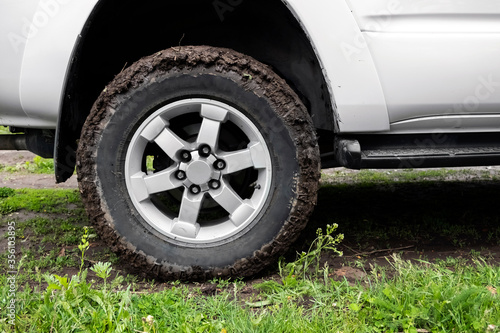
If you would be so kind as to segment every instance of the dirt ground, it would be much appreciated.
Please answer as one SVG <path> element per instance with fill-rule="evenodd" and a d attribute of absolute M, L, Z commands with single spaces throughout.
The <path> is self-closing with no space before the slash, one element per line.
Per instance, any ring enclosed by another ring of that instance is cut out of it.
<path fill-rule="evenodd" d="M 36 189 L 51 188 L 78 188 L 76 175 L 72 176 L 66 183 L 56 184 L 54 175 L 40 174 L 16 173 L 4 172 L 0 172 L 0 187 L 8 187 L 16 189 L 23 188 L 32 188 Z M 30 152 L 26 151 L 19 152 L 15 151 L 0 151 L 0 164 L 8 166 L 14 166 L 25 163 L 27 161 L 33 161 L 33 159 L 36 155 Z"/>
<path fill-rule="evenodd" d="M 346 238 L 338 248 L 344 252 L 343 257 L 326 254 L 322 257 L 322 262 L 327 262 L 334 277 L 340 280 L 346 278 L 350 281 L 362 279 L 374 263 L 387 265 L 392 254 L 399 254 L 404 259 L 411 259 L 435 261 L 450 258 L 470 261 L 478 254 L 492 262 L 500 264 L 499 204 L 500 196 L 500 183 L 497 179 L 500 174 L 500 167 L 473 168 L 474 172 L 451 177 L 438 182 L 413 184 L 409 183 L 361 188 L 347 186 L 321 188 L 318 205 L 308 227 L 295 246 L 289 251 L 288 260 L 293 260 L 295 253 L 305 250 L 313 239 L 317 228 L 324 228 L 327 223 L 340 223 L 339 231 L 345 234 Z M 0 173 L 0 187 L 23 188 L 77 188 L 76 175 L 64 184 L 55 184 L 53 175 L 20 174 Z M 0 165 L 14 165 L 32 160 L 35 155 L 25 152 L 0 152 Z M 435 218 L 444 218 L 448 220 L 450 230 L 458 230 L 456 237 L 450 232 L 451 237 L 433 234 L 432 225 Z M 422 236 L 412 238 L 405 235 L 391 234 L 395 223 L 406 223 L 409 230 L 421 230 Z M 272 267 L 248 282 L 249 286 L 265 279 L 276 278 L 276 267 Z M 91 251 L 102 251 L 107 245 L 98 239 L 91 247 Z M 132 270 L 123 262 L 118 262 L 115 268 L 126 273 Z M 356 171 L 333 169 L 324 171 L 331 174 L 336 172 L 355 173 Z M 485 172 L 492 174 L 492 181 L 484 177 Z M 206 289 L 208 294 L 213 286 L 206 284 Z M 72 269 L 68 269 L 64 274 L 71 274 Z M 33 213 L 29 213 L 26 218 L 32 218 Z M 142 272 L 133 272 L 140 277 Z M 367 234 L 366 238 L 357 236 Z"/>

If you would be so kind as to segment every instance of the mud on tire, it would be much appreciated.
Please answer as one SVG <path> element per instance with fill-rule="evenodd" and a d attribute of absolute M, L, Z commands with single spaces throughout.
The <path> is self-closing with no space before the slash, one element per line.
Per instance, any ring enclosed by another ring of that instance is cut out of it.
<path fill-rule="evenodd" d="M 77 168 L 80 189 L 88 214 L 101 238 L 127 262 L 146 275 L 164 279 L 180 279 L 201 280 L 213 277 L 247 276 L 255 274 L 281 256 L 305 226 L 316 202 L 319 174 L 319 152 L 313 126 L 307 111 L 294 91 L 268 67 L 249 57 L 227 49 L 198 46 L 168 49 L 140 60 L 118 75 L 105 89 L 95 103 L 83 129 L 78 149 Z"/>

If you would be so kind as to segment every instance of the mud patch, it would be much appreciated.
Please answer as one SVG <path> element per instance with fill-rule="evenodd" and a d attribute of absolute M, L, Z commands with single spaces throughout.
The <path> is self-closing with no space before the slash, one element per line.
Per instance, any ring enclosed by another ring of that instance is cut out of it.
<path fill-rule="evenodd" d="M 76 176 L 74 176 L 64 183 L 56 184 L 55 175 L 25 174 L 19 174 L 7 172 L 0 172 L 0 187 L 9 187 L 15 189 L 27 188 L 40 189 L 74 189 L 78 188 Z"/>

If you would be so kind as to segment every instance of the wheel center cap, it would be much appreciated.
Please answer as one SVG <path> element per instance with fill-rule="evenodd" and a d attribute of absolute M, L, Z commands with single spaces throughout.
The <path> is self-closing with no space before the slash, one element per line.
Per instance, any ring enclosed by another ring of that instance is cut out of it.
<path fill-rule="evenodd" d="M 211 179 L 212 173 L 212 168 L 209 164 L 204 161 L 199 160 L 191 163 L 188 165 L 186 172 L 187 177 L 193 184 L 200 185 L 207 183 Z"/>

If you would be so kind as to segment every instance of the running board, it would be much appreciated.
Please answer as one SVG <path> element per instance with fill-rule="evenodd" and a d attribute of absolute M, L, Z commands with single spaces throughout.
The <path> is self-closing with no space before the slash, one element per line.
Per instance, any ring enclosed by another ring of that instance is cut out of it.
<path fill-rule="evenodd" d="M 447 136 L 447 141 L 439 144 L 434 141 L 432 145 L 422 145 L 422 136 L 418 139 L 414 136 L 394 136 L 386 137 L 362 136 L 358 139 L 352 138 L 336 138 L 335 148 L 337 160 L 342 166 L 353 169 L 419 168 L 470 166 L 500 165 L 500 134 L 478 136 L 474 135 L 454 136 Z"/>

